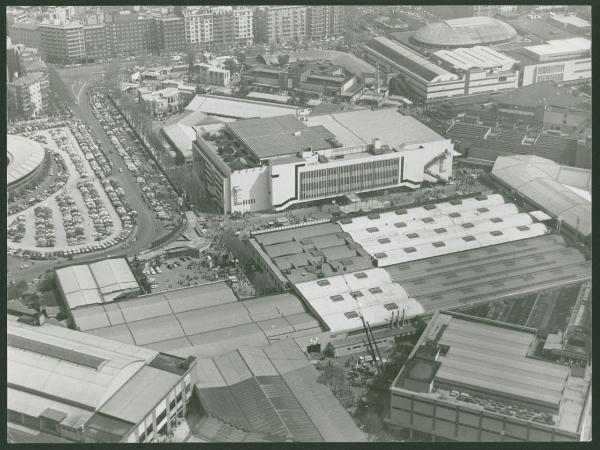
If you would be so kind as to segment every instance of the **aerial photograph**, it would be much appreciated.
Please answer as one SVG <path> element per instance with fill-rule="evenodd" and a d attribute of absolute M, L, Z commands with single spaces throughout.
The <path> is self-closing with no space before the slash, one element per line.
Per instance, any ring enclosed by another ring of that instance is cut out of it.
<path fill-rule="evenodd" d="M 177 443 L 282 444 L 300 442 L 424 443 L 443 447 L 446 442 L 575 442 L 592 440 L 592 9 L 590 5 L 365 5 L 214 5 L 6 6 L 7 382 L 7 442 L 12 444 Z"/>

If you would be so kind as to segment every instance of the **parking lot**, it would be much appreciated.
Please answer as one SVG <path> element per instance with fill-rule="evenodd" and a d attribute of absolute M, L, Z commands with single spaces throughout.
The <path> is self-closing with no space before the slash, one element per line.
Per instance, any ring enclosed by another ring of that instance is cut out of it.
<path fill-rule="evenodd" d="M 126 220 L 133 212 L 124 209 L 122 204 L 111 201 L 106 193 L 101 180 L 110 174 L 111 166 L 82 124 L 75 121 L 66 126 L 24 132 L 23 136 L 37 140 L 52 154 L 54 159 L 64 165 L 60 184 L 47 189 L 34 198 L 36 202 L 25 209 L 7 217 L 7 227 L 15 232 L 9 234 L 9 254 L 20 255 L 24 253 L 41 255 L 66 256 L 107 248 L 125 239 L 131 233 L 133 226 L 130 219 Z"/>

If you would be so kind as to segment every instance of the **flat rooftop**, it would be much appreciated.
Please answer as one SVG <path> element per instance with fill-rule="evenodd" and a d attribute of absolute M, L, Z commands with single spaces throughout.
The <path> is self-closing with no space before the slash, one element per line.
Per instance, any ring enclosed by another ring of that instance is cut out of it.
<path fill-rule="evenodd" d="M 526 421 L 532 420 L 546 423 L 544 418 L 551 418 L 551 424 L 562 430 L 577 433 L 584 405 L 589 380 L 573 376 L 570 367 L 530 357 L 536 342 L 535 330 L 494 321 L 456 314 L 440 312 L 429 322 L 409 360 L 393 384 L 392 390 L 404 390 L 404 378 L 411 378 L 415 365 L 409 362 L 419 361 L 423 367 L 419 372 L 433 374 L 433 382 L 437 389 L 434 393 L 414 392 L 414 395 L 437 399 L 441 402 L 457 404 L 465 408 L 490 411 Z M 436 361 L 418 358 L 419 349 L 424 347 L 427 341 L 443 349 Z M 450 390 L 471 394 L 471 401 L 467 402 L 450 395 Z M 524 412 L 531 414 L 529 418 L 522 416 Z M 434 364 L 438 371 L 433 371 Z"/>
<path fill-rule="evenodd" d="M 547 41 L 553 39 L 559 39 L 576 37 L 575 35 L 567 31 L 563 28 L 549 24 L 547 21 L 540 19 L 532 19 L 525 15 L 521 15 L 515 18 L 508 18 L 504 20 L 517 30 L 521 35 L 528 36 L 532 35 L 543 41 Z"/>
<path fill-rule="evenodd" d="M 591 40 L 579 37 L 570 38 L 549 40 L 545 44 L 523 47 L 528 51 L 540 56 L 567 55 L 571 53 L 576 54 L 583 52 L 590 51 L 591 49 Z"/>
<path fill-rule="evenodd" d="M 393 107 L 373 110 L 367 109 L 338 113 L 313 116 L 308 116 L 306 123 L 310 126 L 321 125 L 329 130 L 344 147 L 372 144 L 374 138 L 379 138 L 382 144 L 398 149 L 404 145 L 438 141 L 446 139 L 423 123 L 411 116 L 406 116 L 400 113 Z"/>
<path fill-rule="evenodd" d="M 285 115 L 276 117 L 241 120 L 227 124 L 227 129 L 253 153 L 259 159 L 265 159 L 293 154 L 310 150 L 316 151 L 331 148 L 331 144 L 326 141 L 322 132 L 316 132 L 292 115 Z M 332 133 L 330 138 L 335 138 Z"/>
<path fill-rule="evenodd" d="M 311 329 L 320 332 L 319 322 L 305 310 L 301 301 L 291 293 L 253 299 L 242 302 L 238 301 L 233 292 L 225 282 L 216 282 L 203 285 L 152 294 L 110 304 L 91 306 L 72 311 L 76 326 L 87 333 L 170 353 L 181 357 L 194 356 L 202 357 L 246 346 L 261 346 L 278 339 Z"/>
<path fill-rule="evenodd" d="M 468 48 L 460 48 L 452 50 L 439 50 L 433 53 L 438 58 L 455 69 L 468 70 L 472 68 L 490 69 L 496 67 L 504 67 L 508 68 L 517 62 L 515 59 L 508 57 L 504 54 L 496 51 L 489 47 L 479 46 Z"/>
<path fill-rule="evenodd" d="M 201 95 L 196 95 L 192 101 L 186 106 L 186 110 L 200 111 L 208 115 L 215 116 L 219 118 L 240 119 L 259 118 L 279 116 L 287 114 L 295 114 L 300 108 L 295 106 L 278 104 L 245 99 L 233 98 L 221 96 Z"/>
<path fill-rule="evenodd" d="M 330 276 L 345 270 L 350 271 L 372 268 L 372 263 L 368 254 L 345 233 L 338 224 L 330 223 L 315 225 L 310 225 L 284 230 L 255 235 L 253 239 L 264 253 L 264 257 L 293 284 L 316 279 L 321 271 L 325 276 Z"/>

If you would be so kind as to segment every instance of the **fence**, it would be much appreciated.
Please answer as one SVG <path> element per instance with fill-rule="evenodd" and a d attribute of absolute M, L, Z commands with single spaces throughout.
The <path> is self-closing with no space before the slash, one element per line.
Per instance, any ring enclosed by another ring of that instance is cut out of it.
<path fill-rule="evenodd" d="M 305 226 L 314 225 L 323 223 L 327 223 L 331 221 L 328 217 L 323 219 L 319 219 L 308 222 L 296 223 L 295 224 L 283 225 L 274 227 L 270 227 L 266 229 L 261 230 L 251 231 L 251 236 L 262 234 L 264 233 L 278 231 L 297 228 Z"/>

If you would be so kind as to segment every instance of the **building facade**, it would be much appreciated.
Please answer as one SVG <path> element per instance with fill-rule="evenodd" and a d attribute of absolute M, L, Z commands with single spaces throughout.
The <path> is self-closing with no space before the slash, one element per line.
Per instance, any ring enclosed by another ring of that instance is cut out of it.
<path fill-rule="evenodd" d="M 338 5 L 323 5 L 319 6 L 309 6 L 307 12 L 307 32 L 311 40 L 323 40 L 341 36 L 344 32 L 344 6 Z"/>
<path fill-rule="evenodd" d="M 200 179 L 205 181 L 206 187 L 215 204 L 225 213 L 253 211 L 284 210 L 295 204 L 337 197 L 353 192 L 364 192 L 404 186 L 417 188 L 423 180 L 435 181 L 451 177 L 452 143 L 440 136 L 419 144 L 414 143 L 403 145 L 382 144 L 381 140 L 375 139 L 372 144 L 362 144 L 346 146 L 336 141 L 336 137 L 324 127 L 318 127 L 326 137 L 317 134 L 316 128 L 306 126 L 292 115 L 268 119 L 251 119 L 239 122 L 249 126 L 253 122 L 267 130 L 260 144 L 254 140 L 250 146 L 236 131 L 235 122 L 219 130 L 210 132 L 200 131 L 194 144 L 194 170 Z M 232 139 L 232 149 L 239 148 L 238 154 L 226 155 L 217 148 L 215 139 Z M 273 129 L 284 128 L 284 132 L 268 137 L 273 122 Z"/>
<path fill-rule="evenodd" d="M 234 8 L 229 6 L 189 8 L 182 11 L 184 22 L 186 42 L 193 45 L 197 49 L 201 50 L 206 49 L 223 50 L 243 46 L 251 45 L 253 41 L 253 31 L 252 27 L 253 13 L 252 9 L 242 7 Z"/>
<path fill-rule="evenodd" d="M 525 57 L 522 61 L 523 71 L 522 86 L 546 81 L 567 82 L 585 81 L 591 79 L 591 41 L 584 38 L 573 38 L 549 41 L 545 44 L 522 48 Z"/>
<path fill-rule="evenodd" d="M 15 106 L 18 113 L 22 118 L 27 119 L 37 118 L 44 115 L 48 106 L 48 96 L 49 84 L 47 74 L 41 73 L 33 73 L 19 78 L 8 84 L 8 93 L 9 101 L 12 101 Z"/>
<path fill-rule="evenodd" d="M 299 42 L 304 41 L 307 37 L 307 12 L 308 8 L 305 6 L 297 6 L 267 6 L 259 8 L 255 13 L 255 37 L 257 42 L 269 44 L 282 44 L 294 41 Z"/>
<path fill-rule="evenodd" d="M 99 24 L 95 25 L 88 25 L 84 26 L 85 57 L 88 61 L 96 61 L 105 59 L 110 55 L 109 44 L 107 37 L 106 29 L 104 24 Z"/>
<path fill-rule="evenodd" d="M 156 30 L 156 26 L 152 18 L 127 11 L 112 11 L 105 15 L 105 24 L 110 50 L 111 56 L 125 56 L 142 54 L 146 54 L 157 50 L 158 44 L 158 36 Z"/>
<path fill-rule="evenodd" d="M 41 47 L 42 53 L 47 62 L 59 64 L 70 64 L 79 63 L 85 60 L 85 38 L 83 25 L 75 23 L 69 24 L 40 24 Z"/>
<path fill-rule="evenodd" d="M 186 46 L 185 31 L 185 24 L 183 18 L 174 16 L 175 17 L 163 17 L 156 19 L 158 27 L 159 50 L 166 52 L 176 52 L 185 50 Z"/>
<path fill-rule="evenodd" d="M 37 48 L 41 48 L 41 33 L 39 24 L 29 23 L 15 23 L 9 26 L 9 36 L 11 37 L 13 44 L 23 44 L 28 47 Z"/>

